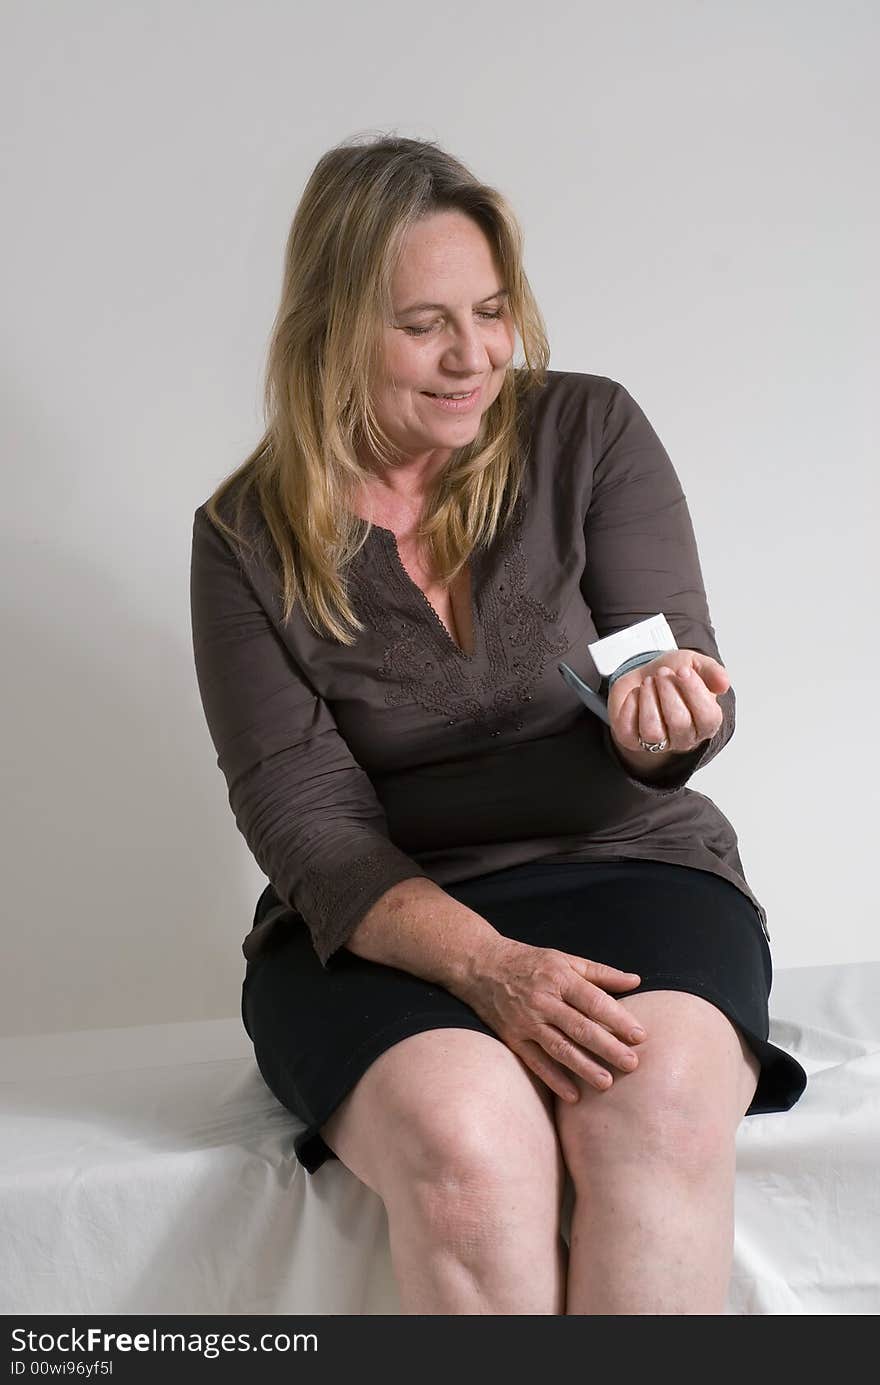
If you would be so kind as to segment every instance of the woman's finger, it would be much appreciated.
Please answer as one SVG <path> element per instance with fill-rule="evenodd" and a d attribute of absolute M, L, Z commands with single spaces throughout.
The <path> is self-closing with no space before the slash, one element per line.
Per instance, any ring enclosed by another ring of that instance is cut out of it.
<path fill-rule="evenodd" d="M 638 973 L 624 971 L 608 964 L 597 962 L 579 955 L 566 952 L 559 950 L 579 976 L 591 982 L 597 987 L 605 990 L 616 989 L 631 990 L 640 983 L 641 977 Z"/>
<path fill-rule="evenodd" d="M 692 724 L 696 743 L 711 738 L 722 724 L 723 715 L 715 694 L 708 689 L 699 674 L 694 669 L 686 676 L 677 673 L 673 680 L 666 680 L 673 685 L 668 691 L 670 695 L 673 689 L 684 704 Z"/>
<path fill-rule="evenodd" d="M 713 694 L 722 694 L 730 688 L 730 676 L 726 668 L 717 660 L 698 651 L 688 651 L 691 655 L 691 667 L 696 675 L 700 677 L 705 687 Z"/>
<path fill-rule="evenodd" d="M 665 734 L 669 741 L 671 749 L 683 751 L 692 748 L 700 739 L 699 731 L 695 723 L 690 706 L 674 675 L 658 675 L 650 679 L 649 706 L 652 691 L 654 705 L 657 709 L 657 720 L 666 728 Z M 642 731 L 643 739 L 648 740 L 648 736 Z M 654 739 L 663 739 L 662 735 Z"/>
<path fill-rule="evenodd" d="M 622 743 L 636 746 L 639 729 L 639 710 L 641 691 L 639 684 L 635 684 L 625 696 L 621 704 L 613 711 L 613 704 L 616 700 L 617 687 L 612 687 L 608 701 L 608 708 L 612 730 Z"/>
<path fill-rule="evenodd" d="M 604 1090 L 612 1085 L 613 1077 L 601 1053 L 592 1051 L 594 1043 L 597 1047 L 603 1044 L 602 1031 L 597 1027 L 591 1030 L 585 1026 L 585 1036 L 588 1041 L 587 1047 L 583 1047 L 577 1042 L 573 1042 L 567 1033 L 549 1023 L 541 1025 L 539 1042 L 550 1059 L 599 1090 Z M 628 1056 L 620 1061 L 615 1057 L 609 1060 L 624 1073 L 634 1070 L 638 1065 L 638 1056 L 630 1051 Z"/>
<path fill-rule="evenodd" d="M 575 974 L 559 991 L 560 999 L 587 1020 L 594 1020 L 623 1042 L 630 1044 L 642 1042 L 647 1036 L 644 1027 L 626 1006 L 598 987 Z"/>
<path fill-rule="evenodd" d="M 583 1050 L 592 1061 L 597 1057 L 623 1071 L 632 1071 L 638 1064 L 638 1057 L 630 1043 L 619 1039 L 599 1021 L 588 1017 L 574 1007 L 561 1001 L 547 1006 L 547 1019 L 555 1028 L 560 1043 L 567 1041 L 577 1050 Z M 545 1044 L 552 1056 L 561 1061 L 568 1061 L 562 1052 Z"/>
<path fill-rule="evenodd" d="M 672 731 L 665 722 L 660 704 L 659 696 L 654 685 L 654 679 L 648 674 L 641 683 L 638 692 L 638 722 L 637 733 L 641 740 L 650 743 L 669 741 L 668 749 L 679 749 L 673 742 Z"/>
<path fill-rule="evenodd" d="M 569 1102 L 576 1102 L 580 1095 L 579 1089 L 571 1079 L 571 1072 L 562 1065 L 554 1062 L 538 1042 L 524 1039 L 521 1043 L 509 1046 L 525 1065 L 556 1095 Z"/>

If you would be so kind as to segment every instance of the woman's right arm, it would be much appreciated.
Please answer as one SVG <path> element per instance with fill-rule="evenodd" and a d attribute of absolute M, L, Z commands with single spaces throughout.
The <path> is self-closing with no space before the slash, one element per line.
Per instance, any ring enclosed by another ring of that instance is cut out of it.
<path fill-rule="evenodd" d="M 638 1065 L 631 1046 L 645 1040 L 644 1031 L 636 1032 L 634 1016 L 608 992 L 632 990 L 640 977 L 555 949 L 530 946 L 501 934 L 487 921 L 427 878 L 403 880 L 387 891 L 367 912 L 344 945 L 358 956 L 405 970 L 444 987 L 468 1004 L 549 1088 L 565 1099 L 577 1100 L 578 1090 L 570 1080 L 572 1070 L 601 1091 L 613 1082 L 606 1063 L 627 1071 Z"/>
<path fill-rule="evenodd" d="M 190 583 L 192 635 L 198 685 L 207 724 L 227 786 L 230 807 L 252 855 L 284 902 L 301 914 L 309 929 L 316 953 L 325 967 L 368 908 L 398 881 L 426 875 L 419 864 L 390 841 L 385 815 L 368 776 L 353 756 L 325 700 L 318 695 L 284 641 L 264 603 L 262 573 L 249 571 L 200 505 L 194 515 Z"/>
<path fill-rule="evenodd" d="M 360 957 L 404 970 L 461 995 L 481 974 L 480 957 L 498 943 L 502 936 L 485 918 L 457 900 L 429 878 L 412 878 L 401 881 L 388 890 L 367 911 L 343 945 Z"/>

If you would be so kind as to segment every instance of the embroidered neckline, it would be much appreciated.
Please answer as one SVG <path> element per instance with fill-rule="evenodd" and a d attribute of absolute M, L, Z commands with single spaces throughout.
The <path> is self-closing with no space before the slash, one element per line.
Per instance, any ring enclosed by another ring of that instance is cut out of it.
<path fill-rule="evenodd" d="M 377 659 L 376 676 L 390 684 L 384 700 L 389 707 L 418 703 L 428 714 L 444 717 L 448 726 L 459 725 L 466 735 L 481 738 L 523 730 L 524 703 L 530 702 L 548 663 L 570 648 L 570 640 L 557 610 L 551 610 L 531 591 L 522 539 L 526 506 L 522 496 L 515 507 L 515 516 L 492 549 L 477 548 L 472 556 L 471 596 L 474 625 L 474 654 L 467 654 L 459 647 L 423 593 L 405 571 L 390 542 L 394 534 L 375 524 L 376 540 L 361 551 L 352 572 L 359 615 L 384 644 L 381 662 Z M 398 613 L 388 601 L 389 592 L 403 599 Z M 432 612 L 430 621 L 420 618 L 425 606 Z"/>
<path fill-rule="evenodd" d="M 415 596 L 428 611 L 433 619 L 433 626 L 444 643 L 463 661 L 472 662 L 479 656 L 481 640 L 481 615 L 479 607 L 479 573 L 478 562 L 479 550 L 474 550 L 469 559 L 470 579 L 470 621 L 473 638 L 473 653 L 468 653 L 453 637 L 432 604 L 404 567 L 394 532 L 375 523 L 371 527 L 381 535 L 392 563 L 391 570 L 400 588 Z"/>

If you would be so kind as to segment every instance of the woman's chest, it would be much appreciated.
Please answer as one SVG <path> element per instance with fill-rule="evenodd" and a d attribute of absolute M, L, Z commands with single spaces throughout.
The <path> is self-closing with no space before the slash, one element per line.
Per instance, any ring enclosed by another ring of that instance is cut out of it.
<path fill-rule="evenodd" d="M 587 643 L 596 636 L 577 584 L 582 564 L 571 550 L 560 567 L 553 561 L 541 534 L 529 535 L 524 507 L 491 545 L 478 547 L 449 588 L 438 582 L 411 541 L 378 520 L 349 570 L 349 596 L 362 628 L 353 645 L 330 647 L 323 641 L 300 659 L 335 717 L 337 725 L 362 767 L 370 774 L 412 763 L 429 763 L 475 743 L 495 750 L 503 739 L 526 739 L 564 729 L 582 708 L 557 670 L 562 657 L 582 676 L 589 677 Z"/>
<path fill-rule="evenodd" d="M 469 562 L 448 585 L 438 581 L 415 546 L 399 535 L 395 535 L 395 545 L 401 568 L 410 580 L 422 593 L 453 641 L 463 653 L 470 655 L 474 653 L 474 635 L 471 569 Z"/>

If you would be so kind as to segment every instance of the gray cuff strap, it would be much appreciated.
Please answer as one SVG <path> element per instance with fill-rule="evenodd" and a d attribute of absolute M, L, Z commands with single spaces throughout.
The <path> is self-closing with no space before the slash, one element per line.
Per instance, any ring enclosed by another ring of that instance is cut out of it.
<path fill-rule="evenodd" d="M 628 672 L 652 660 L 667 651 L 659 650 L 642 652 L 627 659 L 610 674 L 602 679 L 601 690 L 607 701 L 607 696 L 615 681 Z"/>

